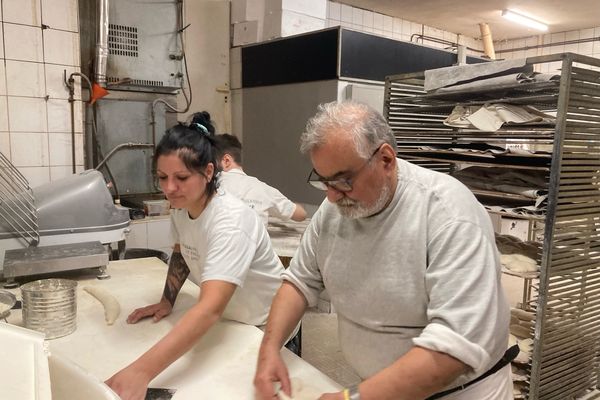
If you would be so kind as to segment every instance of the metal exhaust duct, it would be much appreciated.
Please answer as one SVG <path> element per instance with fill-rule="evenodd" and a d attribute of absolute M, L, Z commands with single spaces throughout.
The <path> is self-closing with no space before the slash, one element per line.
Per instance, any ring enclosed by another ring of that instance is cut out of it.
<path fill-rule="evenodd" d="M 94 76 L 94 81 L 105 87 L 107 82 L 107 78 L 106 73 L 107 69 L 108 47 L 109 21 L 109 7 L 108 0 L 98 0 L 98 5 L 99 25 L 96 46 L 96 50 Z"/>

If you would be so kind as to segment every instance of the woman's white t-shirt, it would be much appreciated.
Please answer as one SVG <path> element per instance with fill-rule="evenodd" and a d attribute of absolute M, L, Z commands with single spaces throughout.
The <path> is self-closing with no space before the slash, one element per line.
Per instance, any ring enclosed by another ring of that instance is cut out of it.
<path fill-rule="evenodd" d="M 200 286 L 202 282 L 213 280 L 227 281 L 238 286 L 223 314 L 223 318 L 253 325 L 262 325 L 266 323 L 272 300 L 282 281 L 281 276 L 284 269 L 279 259 L 272 248 L 266 229 L 256 213 L 240 200 L 226 193 L 218 192 L 213 197 L 200 216 L 195 219 L 191 219 L 186 209 L 171 210 L 171 235 L 174 242 L 180 245 L 182 255 L 190 270 L 189 279 Z"/>

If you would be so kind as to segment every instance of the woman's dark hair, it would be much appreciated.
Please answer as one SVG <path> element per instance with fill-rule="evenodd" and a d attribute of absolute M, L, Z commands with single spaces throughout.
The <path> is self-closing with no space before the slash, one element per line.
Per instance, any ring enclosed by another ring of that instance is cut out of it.
<path fill-rule="evenodd" d="M 176 125 L 168 129 L 157 145 L 153 158 L 154 171 L 156 171 L 157 160 L 161 156 L 169 155 L 175 153 L 182 161 L 188 170 L 204 174 L 204 170 L 209 163 L 212 163 L 214 167 L 214 173 L 212 179 L 207 183 L 206 192 L 211 196 L 217 191 L 218 185 L 218 181 L 217 177 L 221 170 L 219 166 L 218 159 L 219 154 L 216 146 L 214 134 L 215 129 L 210 119 L 210 114 L 205 111 L 194 114 L 190 123 L 186 125 L 180 122 Z"/>
<path fill-rule="evenodd" d="M 189 125 L 198 124 L 199 129 L 204 130 L 203 127 L 213 136 L 215 135 L 215 129 L 211 120 L 210 114 L 206 111 L 203 111 L 195 113 L 191 116 L 191 120 Z"/>

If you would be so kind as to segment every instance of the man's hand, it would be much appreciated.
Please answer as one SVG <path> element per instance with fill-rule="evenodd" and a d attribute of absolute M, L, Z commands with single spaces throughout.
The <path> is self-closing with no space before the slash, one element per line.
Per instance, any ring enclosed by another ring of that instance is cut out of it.
<path fill-rule="evenodd" d="M 264 400 L 272 400 L 277 396 L 274 384 L 276 382 L 280 382 L 282 391 L 289 396 L 291 396 L 291 385 L 287 368 L 279 352 L 275 351 L 260 351 L 258 361 L 254 382 L 256 390 L 257 398 Z"/>
<path fill-rule="evenodd" d="M 127 323 L 131 324 L 135 324 L 140 320 L 148 317 L 152 317 L 155 323 L 157 322 L 166 316 L 170 314 L 172 310 L 172 306 L 170 302 L 163 297 L 159 303 L 154 304 L 140 308 L 136 309 L 129 315 L 127 319 Z"/>

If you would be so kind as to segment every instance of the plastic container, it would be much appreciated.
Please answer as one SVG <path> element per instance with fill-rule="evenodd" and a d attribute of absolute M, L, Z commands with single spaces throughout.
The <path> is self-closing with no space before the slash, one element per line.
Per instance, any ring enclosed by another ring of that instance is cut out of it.
<path fill-rule="evenodd" d="M 25 284 L 21 287 L 22 299 L 23 303 L 22 308 L 23 323 L 26 328 L 32 329 L 45 334 L 47 339 L 51 339 L 65 336 L 76 330 L 76 315 L 77 311 L 76 302 L 76 292 L 77 282 L 71 280 L 61 279 L 42 279 Z"/>
<path fill-rule="evenodd" d="M 121 398 L 98 378 L 68 359 L 61 357 L 56 354 L 51 354 L 44 342 L 44 334 L 7 323 L 0 323 L 0 377 L 1 393 L 0 398 L 14 400 L 70 400 L 74 399 L 97 400 L 118 400 Z"/>
<path fill-rule="evenodd" d="M 146 216 L 153 216 L 168 215 L 170 211 L 170 202 L 167 200 L 144 200 L 143 205 Z"/>

